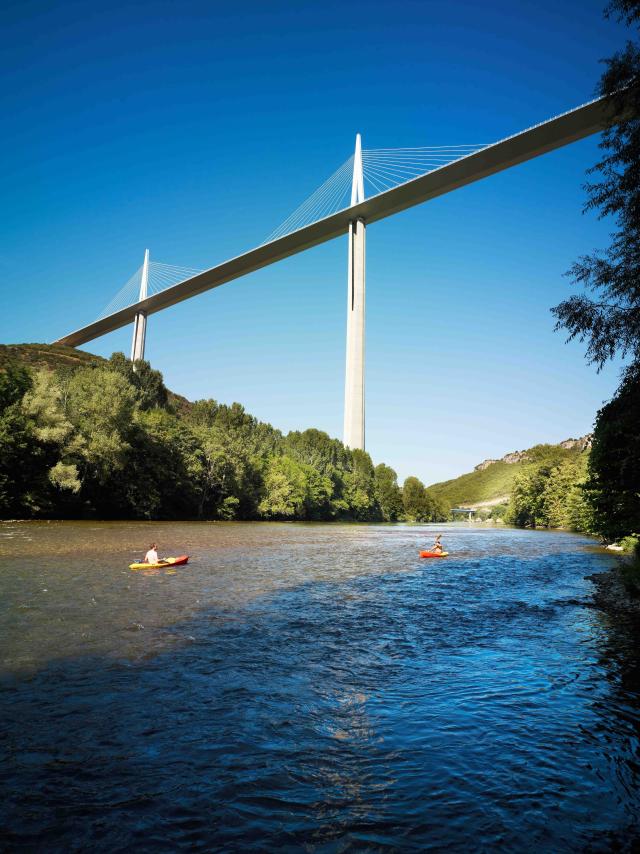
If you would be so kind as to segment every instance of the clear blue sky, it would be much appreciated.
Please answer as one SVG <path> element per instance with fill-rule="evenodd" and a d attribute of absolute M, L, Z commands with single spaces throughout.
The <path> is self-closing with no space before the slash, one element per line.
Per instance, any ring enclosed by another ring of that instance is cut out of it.
<path fill-rule="evenodd" d="M 140 264 L 146 246 L 158 262 L 208 268 L 257 244 L 350 155 L 357 130 L 366 148 L 490 142 L 591 99 L 600 73 L 598 61 L 624 43 L 625 29 L 602 18 L 600 0 L 516 2 L 246 2 L 27 2 L 6 2 L 1 13 L 3 86 L 0 90 L 2 177 L 0 342 L 50 341 L 94 319 Z M 605 243 L 610 225 L 582 215 L 584 171 L 598 158 L 597 138 L 591 138 L 369 227 L 367 239 L 367 448 L 375 459 L 430 483 L 468 470 L 483 458 L 589 431 L 597 408 L 616 388 L 617 365 L 598 374 L 584 363 L 582 346 L 555 332 L 549 309 L 572 291 L 563 273 L 579 255 Z M 171 388 L 189 397 L 239 401 L 252 413 L 285 431 L 315 426 L 340 437 L 342 429 L 347 246 L 343 237 L 149 318 L 147 355 Z M 131 348 L 128 328 L 86 346 L 101 355 Z"/>

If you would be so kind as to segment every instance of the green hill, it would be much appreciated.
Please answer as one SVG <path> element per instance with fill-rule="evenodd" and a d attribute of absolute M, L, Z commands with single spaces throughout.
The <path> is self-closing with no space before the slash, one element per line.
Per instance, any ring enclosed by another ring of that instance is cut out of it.
<path fill-rule="evenodd" d="M 364 450 L 346 448 L 339 440 L 313 428 L 286 434 L 246 412 L 238 402 L 229 405 L 210 399 L 191 402 L 169 395 L 160 372 L 144 361 L 134 368 L 122 353 L 114 353 L 108 361 L 72 348 L 32 344 L 3 346 L 0 352 L 0 518 L 233 519 L 391 521 L 406 517 L 428 522 L 442 515 L 417 479 L 405 505 L 395 471 L 381 463 L 377 467 Z M 38 368 L 30 377 L 23 367 Z"/>
<path fill-rule="evenodd" d="M 0 345 L 0 371 L 8 361 L 14 359 L 27 365 L 32 368 L 45 368 L 51 370 L 55 370 L 66 367 L 81 367 L 96 361 L 105 361 L 100 357 L 69 346 L 56 344 L 52 345 L 34 343 L 30 344 Z"/>
<path fill-rule="evenodd" d="M 566 460 L 588 452 L 591 437 L 584 437 L 580 439 L 570 439 L 556 445 L 546 444 L 537 445 L 524 451 L 508 454 L 501 460 L 488 460 L 478 466 L 474 471 L 444 482 L 437 483 L 428 487 L 430 493 L 449 507 L 471 507 L 476 508 L 508 502 L 516 475 L 530 466 L 544 464 L 552 466 Z"/>
<path fill-rule="evenodd" d="M 97 363 L 105 363 L 108 361 L 100 356 L 65 345 L 55 344 L 30 343 L 25 344 L 0 345 L 0 371 L 4 369 L 6 363 L 13 360 L 26 365 L 33 370 L 44 369 L 51 371 L 63 369 L 74 369 Z M 190 403 L 186 398 L 167 389 L 168 399 L 177 410 L 183 410 L 190 407 Z"/>
<path fill-rule="evenodd" d="M 571 439 L 556 445 L 538 445 L 527 450 L 508 454 L 500 460 L 486 460 L 473 471 L 456 478 L 429 486 L 429 492 L 432 497 L 448 507 L 487 507 L 508 502 L 516 475 L 529 465 L 544 463 L 552 465 L 585 452 L 589 445 L 589 436 L 581 439 Z M 32 344 L 0 345 L 0 372 L 8 361 L 17 360 L 35 369 L 42 368 L 49 370 L 71 369 L 98 362 L 107 362 L 102 357 L 64 345 Z M 175 412 L 186 413 L 194 406 L 184 398 L 169 391 L 169 400 Z"/>

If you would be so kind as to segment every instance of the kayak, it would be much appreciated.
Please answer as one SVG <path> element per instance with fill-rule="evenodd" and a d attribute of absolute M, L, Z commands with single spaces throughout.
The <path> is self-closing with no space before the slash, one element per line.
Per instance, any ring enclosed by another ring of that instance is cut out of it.
<path fill-rule="evenodd" d="M 427 551 L 420 551 L 420 558 L 439 558 L 447 556 L 449 553 L 445 551 L 439 553 L 435 552 Z"/>
<path fill-rule="evenodd" d="M 153 569 L 174 566 L 187 564 L 189 557 L 186 555 L 178 557 L 169 557 L 160 561 L 157 563 L 134 563 L 128 566 L 131 570 L 146 569 Z"/>

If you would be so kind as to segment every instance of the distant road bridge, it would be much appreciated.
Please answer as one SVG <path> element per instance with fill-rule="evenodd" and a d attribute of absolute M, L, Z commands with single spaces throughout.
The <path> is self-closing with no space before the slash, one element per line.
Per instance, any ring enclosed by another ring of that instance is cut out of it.
<path fill-rule="evenodd" d="M 132 357 L 134 361 L 144 357 L 147 316 L 343 234 L 348 234 L 347 342 L 344 417 L 344 443 L 351 448 L 365 448 L 364 364 L 365 314 L 365 231 L 367 225 L 600 131 L 613 119 L 613 104 L 602 97 L 492 144 L 486 145 L 425 146 L 421 148 L 362 150 L 358 133 L 354 154 L 263 244 L 205 271 L 198 271 L 150 262 L 147 249 L 142 265 L 99 319 L 59 339 L 55 343 L 78 346 L 132 322 L 134 326 Z M 365 182 L 373 194 L 365 198 Z M 350 203 L 345 204 L 350 184 Z"/>
<path fill-rule="evenodd" d="M 477 511 L 473 508 L 466 508 L 452 508 L 450 512 L 454 515 L 465 515 L 468 517 L 468 521 L 472 521 L 474 515 Z"/>

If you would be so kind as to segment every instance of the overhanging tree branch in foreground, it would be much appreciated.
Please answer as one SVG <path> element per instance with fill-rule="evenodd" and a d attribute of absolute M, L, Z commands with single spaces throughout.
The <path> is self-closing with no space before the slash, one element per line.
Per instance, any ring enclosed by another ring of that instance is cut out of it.
<path fill-rule="evenodd" d="M 614 99 L 616 120 L 605 128 L 600 147 L 606 154 L 588 173 L 600 175 L 600 181 L 585 184 L 588 196 L 584 211 L 597 210 L 600 218 L 612 217 L 616 224 L 609 248 L 580 258 L 567 273 L 577 285 L 594 294 L 595 298 L 583 293 L 572 296 L 551 310 L 557 318 L 556 328 L 568 329 L 570 339 L 576 338 L 587 343 L 586 358 L 599 369 L 616 355 L 631 357 L 632 362 L 640 361 L 640 46 L 629 40 L 624 49 L 606 61 L 606 69 L 599 84 L 599 94 Z M 640 3 L 636 0 L 615 0 L 604 12 L 634 25 L 640 19 Z"/>

